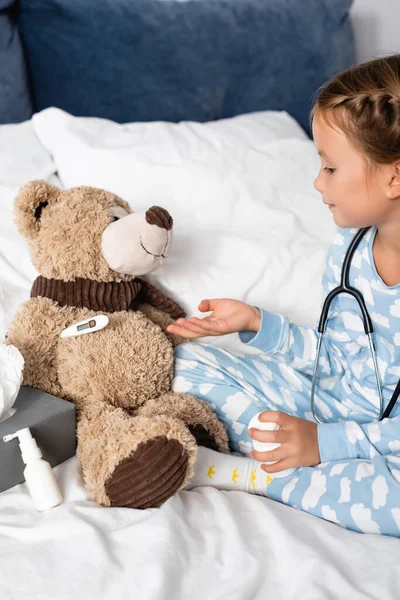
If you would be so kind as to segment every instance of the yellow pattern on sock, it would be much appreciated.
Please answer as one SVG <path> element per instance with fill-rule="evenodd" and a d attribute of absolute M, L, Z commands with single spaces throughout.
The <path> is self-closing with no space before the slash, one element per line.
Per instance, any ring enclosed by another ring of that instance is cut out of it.
<path fill-rule="evenodd" d="M 207 476 L 211 479 L 212 479 L 212 476 L 216 474 L 215 470 L 214 469 L 214 465 L 211 465 L 208 470 Z"/>
<path fill-rule="evenodd" d="M 225 455 L 204 447 L 200 447 L 194 475 L 185 489 L 191 489 L 192 487 L 211 486 L 217 489 L 226 490 L 245 491 L 253 494 L 266 495 L 268 486 L 275 478 L 261 469 L 261 465 L 256 461 L 244 456 Z"/>
<path fill-rule="evenodd" d="M 233 472 L 232 476 L 232 480 L 236 485 L 236 479 L 241 476 L 240 475 L 238 471 L 238 468 L 236 467 Z"/>
<path fill-rule="evenodd" d="M 253 469 L 252 471 L 251 480 L 251 484 L 254 489 L 256 481 L 257 478 L 256 473 L 256 469 Z"/>

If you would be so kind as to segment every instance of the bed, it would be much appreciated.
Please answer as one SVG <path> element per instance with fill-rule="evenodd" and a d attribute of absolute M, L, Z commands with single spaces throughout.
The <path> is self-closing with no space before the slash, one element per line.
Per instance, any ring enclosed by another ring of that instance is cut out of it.
<path fill-rule="evenodd" d="M 0 0 L 0 341 L 20 303 L 29 297 L 30 287 L 37 274 L 29 259 L 28 248 L 13 224 L 13 200 L 22 183 L 39 177 L 65 188 L 86 184 L 112 190 L 140 210 L 156 202 L 168 209 L 175 221 L 175 236 L 171 256 L 150 279 L 181 302 L 188 314 L 196 314 L 201 297 L 231 296 L 286 315 L 296 323 L 316 324 L 322 298 L 321 279 L 327 249 L 336 229 L 313 184 L 320 161 L 310 136 L 308 117 L 314 92 L 335 72 L 355 62 L 352 28 L 349 18 L 350 0 L 29 0 Z M 99 507 L 88 498 L 76 456 L 53 468 L 64 499 L 61 506 L 43 513 L 35 512 L 25 483 L 0 493 L 0 599 L 11 600 L 142 598 L 148 600 L 253 599 L 312 600 L 346 598 L 392 600 L 399 598 L 400 539 L 350 530 L 264 497 L 203 487 L 178 493 L 158 509 L 136 510 Z M 241 347 L 236 335 L 204 340 L 233 350 Z"/>

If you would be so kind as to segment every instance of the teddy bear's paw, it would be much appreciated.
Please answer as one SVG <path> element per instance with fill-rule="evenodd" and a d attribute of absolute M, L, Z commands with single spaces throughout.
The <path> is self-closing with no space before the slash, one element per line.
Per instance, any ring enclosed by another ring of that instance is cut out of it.
<path fill-rule="evenodd" d="M 184 422 L 198 445 L 217 451 L 225 453 L 229 451 L 229 445 L 227 432 L 224 424 L 220 421 L 207 402 L 190 395 L 183 393 L 178 393 L 170 391 L 155 399 L 150 400 L 138 409 L 138 414 L 143 416 L 152 417 L 156 415 L 163 415 L 168 418 L 175 418 Z"/>
<path fill-rule="evenodd" d="M 217 451 L 220 451 L 220 448 L 215 436 L 210 433 L 204 426 L 198 424 L 196 425 L 188 425 L 188 429 L 195 439 L 198 445 Z"/>
<path fill-rule="evenodd" d="M 169 439 L 165 436 L 158 436 L 140 443 L 133 452 L 119 463 L 105 484 L 105 490 L 113 507 L 125 507 L 141 509 L 158 507 L 174 494 L 183 484 L 187 474 L 189 457 L 187 451 L 177 439 Z"/>

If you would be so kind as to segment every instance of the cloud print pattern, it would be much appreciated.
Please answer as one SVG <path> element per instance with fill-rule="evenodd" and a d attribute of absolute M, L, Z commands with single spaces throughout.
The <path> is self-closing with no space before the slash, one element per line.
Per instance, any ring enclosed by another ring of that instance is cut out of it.
<path fill-rule="evenodd" d="M 358 532 L 382 534 L 400 537 L 400 405 L 396 403 L 389 418 L 379 421 L 379 399 L 373 363 L 357 302 L 349 294 L 340 294 L 332 302 L 320 356 L 315 397 L 316 412 L 325 423 L 317 425 L 321 463 L 314 467 L 302 467 L 286 477 L 279 478 L 271 474 L 266 490 L 268 497 Z M 227 427 L 231 450 L 248 455 L 252 447 L 252 440 L 247 434 L 247 427 L 252 417 L 262 410 L 277 410 L 313 421 L 310 396 L 317 341 L 317 328 L 293 324 L 283 315 L 262 310 L 262 322 L 258 333 L 240 332 L 244 351 L 231 351 L 208 344 L 186 343 L 176 347 L 174 391 L 185 391 L 207 401 Z M 378 367 L 386 409 L 400 376 L 400 283 L 394 286 L 386 285 L 376 270 L 372 250 L 377 228 L 371 227 L 359 244 L 351 263 L 349 283 L 362 293 L 374 327 Z M 324 297 L 339 284 L 344 256 L 357 230 L 339 228 L 329 249 L 322 279 Z M 259 349 L 257 354 L 247 352 L 247 346 Z"/>

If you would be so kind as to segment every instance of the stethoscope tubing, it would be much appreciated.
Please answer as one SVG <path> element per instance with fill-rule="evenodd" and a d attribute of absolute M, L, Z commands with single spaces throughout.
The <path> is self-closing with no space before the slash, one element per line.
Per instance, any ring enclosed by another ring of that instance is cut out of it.
<path fill-rule="evenodd" d="M 362 315 L 363 324 L 365 332 L 368 337 L 375 372 L 380 402 L 380 413 L 379 420 L 388 417 L 400 393 L 400 379 L 397 385 L 389 404 L 385 412 L 383 412 L 383 397 L 376 355 L 376 347 L 372 336 L 374 333 L 372 322 L 365 304 L 362 294 L 356 289 L 349 285 L 349 273 L 352 259 L 357 248 L 361 240 L 370 227 L 366 227 L 359 230 L 353 239 L 347 251 L 343 264 L 340 284 L 329 293 L 324 302 L 318 326 L 318 336 L 315 361 L 311 389 L 311 405 L 313 416 L 318 423 L 323 423 L 317 415 L 315 409 L 315 404 L 314 400 L 317 374 L 320 353 L 323 336 L 325 333 L 329 310 L 331 303 L 336 296 L 341 293 L 347 293 L 354 297 L 358 304 Z"/>

